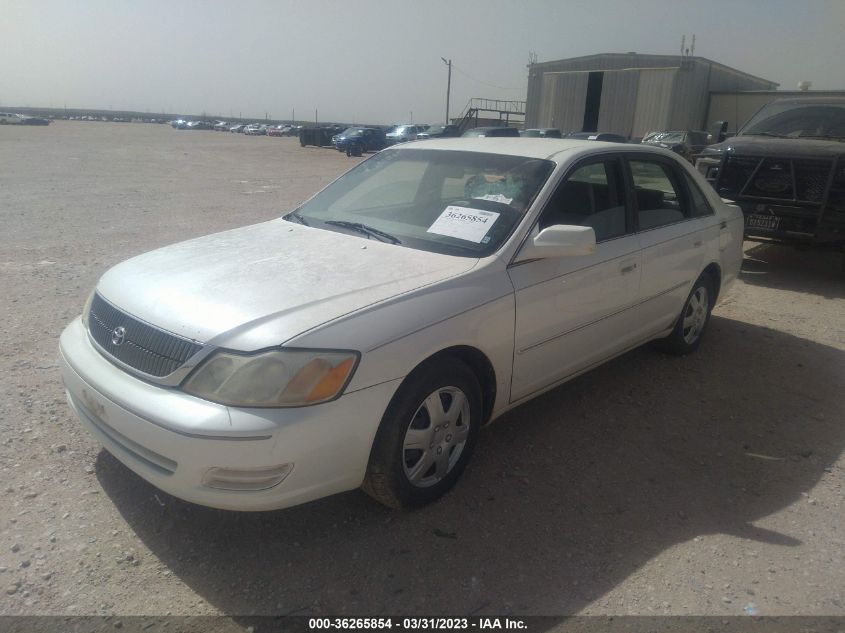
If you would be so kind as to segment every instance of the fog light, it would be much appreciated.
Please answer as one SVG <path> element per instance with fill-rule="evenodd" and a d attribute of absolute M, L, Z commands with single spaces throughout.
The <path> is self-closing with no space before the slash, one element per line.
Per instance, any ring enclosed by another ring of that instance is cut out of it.
<path fill-rule="evenodd" d="M 211 468 L 203 476 L 203 484 L 208 487 L 216 489 L 239 491 L 253 491 L 269 489 L 281 483 L 293 469 L 294 464 L 285 464 L 271 467 L 251 468 L 238 469 L 217 467 Z"/>

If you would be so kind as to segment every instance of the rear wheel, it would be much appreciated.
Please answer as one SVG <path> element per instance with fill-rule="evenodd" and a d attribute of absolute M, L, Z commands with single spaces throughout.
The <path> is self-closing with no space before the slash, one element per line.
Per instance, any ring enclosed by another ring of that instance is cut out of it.
<path fill-rule="evenodd" d="M 437 499 L 455 484 L 470 458 L 481 420 L 481 391 L 477 378 L 460 359 L 447 358 L 424 365 L 414 372 L 393 398 L 382 420 L 373 445 L 363 490 L 386 506 L 401 509 L 423 505 Z"/>
<path fill-rule="evenodd" d="M 675 355 L 683 355 L 693 352 L 698 348 L 711 315 L 715 299 L 715 289 L 711 277 L 705 274 L 697 279 L 685 303 L 681 313 L 670 335 L 656 343 L 662 350 Z"/>

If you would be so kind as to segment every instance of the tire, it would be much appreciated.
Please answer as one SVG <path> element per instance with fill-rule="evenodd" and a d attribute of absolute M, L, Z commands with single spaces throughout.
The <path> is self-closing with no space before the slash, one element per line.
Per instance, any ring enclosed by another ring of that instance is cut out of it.
<path fill-rule="evenodd" d="M 455 484 L 470 459 L 481 423 L 482 409 L 481 388 L 473 372 L 459 359 L 448 357 L 426 363 L 412 373 L 392 399 L 382 419 L 374 441 L 362 490 L 385 506 L 399 510 L 422 506 L 439 498 Z"/>
<path fill-rule="evenodd" d="M 657 345 L 662 351 L 675 355 L 684 355 L 694 352 L 699 347 L 711 315 L 716 295 L 713 281 L 709 275 L 703 274 L 696 280 L 671 333 L 668 337 L 657 341 Z"/>

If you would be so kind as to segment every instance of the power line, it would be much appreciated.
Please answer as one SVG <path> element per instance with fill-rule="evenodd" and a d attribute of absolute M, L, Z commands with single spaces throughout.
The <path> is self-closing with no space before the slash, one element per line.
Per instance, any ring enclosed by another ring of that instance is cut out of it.
<path fill-rule="evenodd" d="M 478 83 L 499 89 L 503 90 L 514 91 L 520 91 L 520 89 L 502 86 L 481 80 L 474 77 L 469 74 L 453 63 L 452 67 L 460 73 L 469 79 Z"/>

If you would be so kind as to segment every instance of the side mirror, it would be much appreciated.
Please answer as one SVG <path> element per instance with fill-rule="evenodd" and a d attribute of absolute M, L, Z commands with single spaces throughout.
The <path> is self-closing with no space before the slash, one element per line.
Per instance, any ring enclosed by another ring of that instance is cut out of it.
<path fill-rule="evenodd" d="M 709 136 L 708 140 L 713 143 L 720 143 L 727 139 L 728 125 L 728 121 L 716 121 L 711 124 L 709 131 Z"/>
<path fill-rule="evenodd" d="M 594 229 L 589 227 L 570 225 L 553 225 L 544 229 L 525 243 L 516 260 L 521 261 L 536 259 L 589 255 L 595 252 L 596 246 L 596 241 Z"/>

